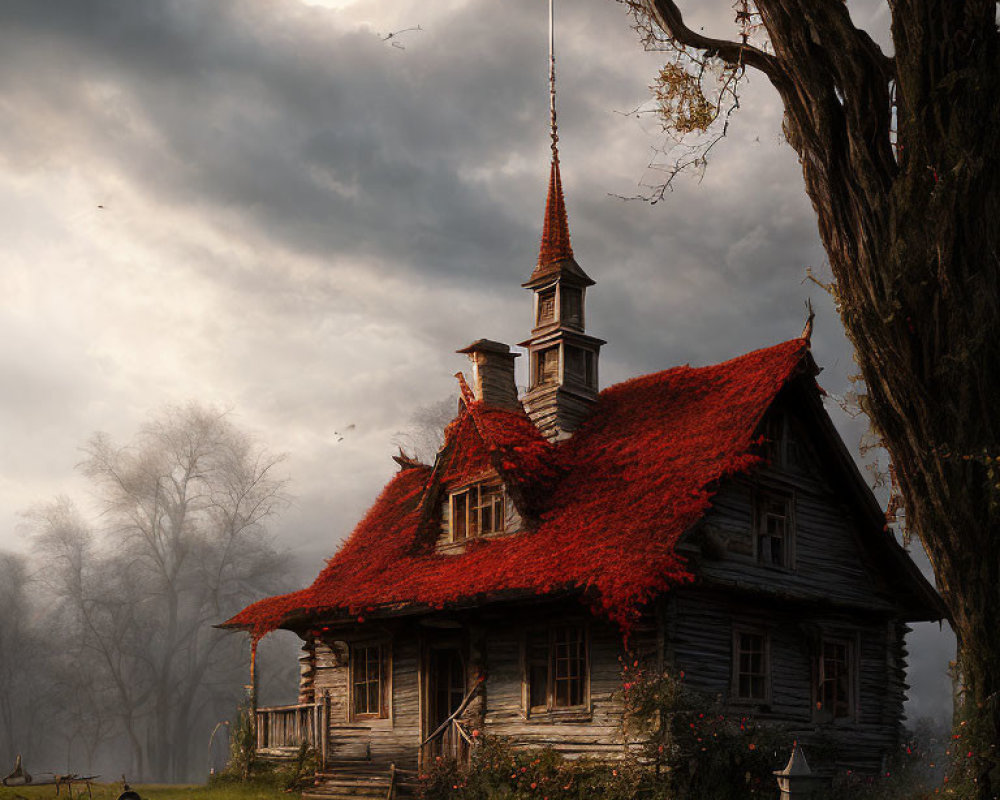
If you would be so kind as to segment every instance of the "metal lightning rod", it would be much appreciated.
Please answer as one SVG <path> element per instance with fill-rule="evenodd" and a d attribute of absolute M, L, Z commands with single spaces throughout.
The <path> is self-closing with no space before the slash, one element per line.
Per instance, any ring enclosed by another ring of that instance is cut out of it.
<path fill-rule="evenodd" d="M 557 158 L 557 145 L 558 141 L 556 107 L 555 61 L 554 38 L 554 19 L 553 0 L 549 0 L 549 82 L 550 104 L 550 133 L 553 153 Z"/>

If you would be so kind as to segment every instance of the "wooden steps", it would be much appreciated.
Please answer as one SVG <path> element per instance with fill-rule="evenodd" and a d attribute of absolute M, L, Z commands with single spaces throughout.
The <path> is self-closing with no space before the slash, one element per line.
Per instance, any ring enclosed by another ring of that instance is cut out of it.
<path fill-rule="evenodd" d="M 384 800 L 388 798 L 392 777 L 392 765 L 363 759 L 346 759 L 327 763 L 326 768 L 315 775 L 315 786 L 302 792 L 302 800 Z M 398 797 L 401 793 L 397 790 L 393 795 Z"/>

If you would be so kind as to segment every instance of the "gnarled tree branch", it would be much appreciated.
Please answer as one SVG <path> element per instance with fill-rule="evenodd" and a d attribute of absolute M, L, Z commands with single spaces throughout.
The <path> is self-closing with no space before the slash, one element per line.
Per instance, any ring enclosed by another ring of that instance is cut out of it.
<path fill-rule="evenodd" d="M 732 67 L 752 66 L 768 76 L 772 81 L 781 80 L 781 69 L 776 59 L 762 50 L 749 44 L 706 36 L 688 27 L 679 8 L 673 0 L 644 0 L 645 10 L 652 20 L 676 42 L 686 47 L 703 51 L 706 55 L 718 57 Z"/>

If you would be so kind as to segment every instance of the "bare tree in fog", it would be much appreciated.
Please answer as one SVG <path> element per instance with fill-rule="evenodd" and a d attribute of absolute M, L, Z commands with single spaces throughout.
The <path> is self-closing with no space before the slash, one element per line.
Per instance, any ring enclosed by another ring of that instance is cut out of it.
<path fill-rule="evenodd" d="M 88 767 L 92 764 L 96 748 L 112 733 L 110 722 L 116 721 L 127 738 L 130 751 L 129 773 L 145 775 L 144 750 L 140 727 L 151 692 L 152 676 L 145 647 L 153 620 L 147 619 L 136 593 L 139 587 L 120 553 L 99 548 L 86 521 L 68 498 L 62 497 L 27 514 L 35 528 L 35 551 L 40 566 L 37 577 L 54 605 L 49 608 L 52 629 L 60 644 L 51 662 L 57 699 L 61 712 L 57 729 L 66 741 L 67 769 L 72 762 L 74 742 L 84 746 Z"/>
<path fill-rule="evenodd" d="M 194 405 L 170 409 L 144 427 L 131 443 L 121 447 L 104 434 L 96 434 L 85 447 L 84 473 L 95 483 L 102 508 L 100 532 L 92 535 L 69 503 L 61 500 L 33 513 L 38 555 L 48 565 L 44 577 L 65 621 L 65 659 L 88 666 L 94 675 L 79 675 L 80 693 L 65 711 L 92 740 L 109 732 L 97 727 L 96 717 L 113 715 L 131 750 L 131 774 L 161 780 L 184 780 L 192 775 L 192 759 L 214 723 L 236 703 L 246 671 L 245 642 L 211 627 L 256 598 L 282 589 L 288 575 L 288 559 L 276 552 L 264 524 L 285 503 L 284 482 L 275 472 L 280 460 L 234 426 L 224 413 Z"/>
<path fill-rule="evenodd" d="M 30 753 L 38 749 L 44 730 L 46 705 L 39 699 L 45 697 L 48 690 L 45 679 L 47 663 L 46 643 L 35 623 L 37 612 L 33 609 L 29 592 L 29 575 L 25 558 L 16 554 L 0 553 L 0 752 L 6 764 L 12 764 L 14 756 L 20 752 Z"/>
<path fill-rule="evenodd" d="M 444 429 L 457 415 L 457 402 L 454 397 L 449 397 L 420 407 L 411 415 L 407 429 L 394 435 L 392 441 L 403 453 L 423 463 L 432 464 L 437 453 L 444 444 Z"/>

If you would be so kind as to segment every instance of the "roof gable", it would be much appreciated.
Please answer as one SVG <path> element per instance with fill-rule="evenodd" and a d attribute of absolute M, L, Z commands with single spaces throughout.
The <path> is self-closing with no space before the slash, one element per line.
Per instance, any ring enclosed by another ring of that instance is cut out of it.
<path fill-rule="evenodd" d="M 887 586 L 908 621 L 938 620 L 948 618 L 949 613 L 941 597 L 899 543 L 887 522 L 884 510 L 851 455 L 816 393 L 804 391 L 803 387 L 793 383 L 783 392 L 794 398 L 797 408 L 803 412 L 802 418 L 820 452 L 825 476 L 833 483 L 838 496 L 852 499 L 850 506 L 855 513 L 858 530 L 857 543 L 864 552 L 867 562 L 873 566 L 873 576 L 878 584 Z"/>
<path fill-rule="evenodd" d="M 430 496 L 437 487 L 449 488 L 460 486 L 480 479 L 493 472 L 499 475 L 522 515 L 530 520 L 538 510 L 542 499 L 557 479 L 559 473 L 554 446 L 545 439 L 523 411 L 515 411 L 494 407 L 465 398 L 455 420 L 446 428 L 444 445 L 436 458 Z"/>

